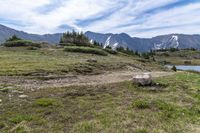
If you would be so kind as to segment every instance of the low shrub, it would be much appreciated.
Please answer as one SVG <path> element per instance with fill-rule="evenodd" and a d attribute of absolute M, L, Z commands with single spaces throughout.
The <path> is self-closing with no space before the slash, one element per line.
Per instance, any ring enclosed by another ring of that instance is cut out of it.
<path fill-rule="evenodd" d="M 17 115 L 13 117 L 10 119 L 11 122 L 16 124 L 21 122 L 24 121 L 29 121 L 33 120 L 33 117 L 28 115 Z"/>
<path fill-rule="evenodd" d="M 93 45 L 89 44 L 81 44 L 67 43 L 59 43 L 60 46 L 76 46 L 89 47 L 95 47 Z"/>
<path fill-rule="evenodd" d="M 107 56 L 108 54 L 104 51 L 100 49 L 88 47 L 82 47 L 72 46 L 68 46 L 70 47 L 65 47 L 64 51 L 69 52 L 76 52 L 83 53 L 94 54 L 98 55 Z"/>
<path fill-rule="evenodd" d="M 0 122 L 0 130 L 6 126 L 4 123 Z"/>
<path fill-rule="evenodd" d="M 184 64 L 189 65 L 193 64 L 192 63 L 192 61 L 184 61 Z"/>
<path fill-rule="evenodd" d="M 137 107 L 139 109 L 143 109 L 150 108 L 149 102 L 147 100 L 141 99 L 139 100 L 134 101 L 132 105 L 134 106 L 132 107 Z"/>
<path fill-rule="evenodd" d="M 56 103 L 58 102 L 54 99 L 50 98 L 40 98 L 42 99 L 38 99 L 35 101 L 36 105 L 43 106 L 41 107 L 46 107 L 54 105 L 58 104 Z"/>
<path fill-rule="evenodd" d="M 104 48 L 105 51 L 111 54 L 112 54 L 116 55 L 117 53 L 118 52 L 111 49 L 106 48 L 105 50 Z"/>
<path fill-rule="evenodd" d="M 28 45 L 27 50 L 37 50 L 38 48 L 37 47 L 29 46 Z"/>
<path fill-rule="evenodd" d="M 171 69 L 176 72 L 177 70 L 176 66 L 173 66 Z"/>
<path fill-rule="evenodd" d="M 25 40 L 17 40 L 15 41 L 8 41 L 3 44 L 3 46 L 8 47 L 15 47 L 30 46 L 40 48 L 41 48 L 41 44 L 32 42 L 33 41 Z"/>
<path fill-rule="evenodd" d="M 8 92 L 10 90 L 7 88 L 1 88 L 0 86 L 0 92 Z"/>

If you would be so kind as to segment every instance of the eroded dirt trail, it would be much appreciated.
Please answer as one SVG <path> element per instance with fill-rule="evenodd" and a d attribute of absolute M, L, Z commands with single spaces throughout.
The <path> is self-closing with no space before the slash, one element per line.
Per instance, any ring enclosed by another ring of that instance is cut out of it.
<path fill-rule="evenodd" d="M 53 87 L 61 87 L 77 85 L 95 85 L 104 84 L 113 83 L 131 80 L 132 76 L 137 74 L 146 73 L 144 72 L 137 72 L 128 70 L 126 71 L 106 72 L 104 74 L 96 75 L 84 75 L 86 76 L 80 75 L 76 75 L 54 76 L 43 77 L 40 79 L 33 77 L 4 77 L 0 77 L 0 84 L 10 85 L 14 85 L 20 87 L 20 88 L 37 90 L 37 89 Z M 147 72 L 150 73 L 154 78 L 156 77 L 160 77 L 172 75 L 175 73 L 171 72 L 164 72 L 158 71 L 160 72 Z"/>

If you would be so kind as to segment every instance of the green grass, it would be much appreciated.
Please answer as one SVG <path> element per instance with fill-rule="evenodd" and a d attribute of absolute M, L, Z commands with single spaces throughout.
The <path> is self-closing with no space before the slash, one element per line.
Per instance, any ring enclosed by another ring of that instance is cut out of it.
<path fill-rule="evenodd" d="M 57 100 L 56 99 L 48 98 L 40 98 L 42 99 L 38 99 L 35 101 L 36 105 L 43 106 L 41 107 L 46 107 L 50 106 L 57 105 Z"/>
<path fill-rule="evenodd" d="M 19 114 L 15 116 L 10 118 L 9 121 L 16 124 L 21 122 L 24 121 L 29 121 L 33 120 L 33 117 L 28 115 L 21 115 Z"/>
<path fill-rule="evenodd" d="M 48 88 L 35 91 L 24 90 L 29 97 L 26 99 L 20 99 L 17 95 L 13 95 L 12 99 L 9 100 L 8 94 L 0 92 L 0 97 L 3 101 L 7 101 L 0 106 L 0 125 L 4 125 L 0 129 L 1 132 L 8 132 L 12 129 L 16 129 L 12 132 L 17 131 L 17 126 L 23 130 L 21 131 L 38 132 L 67 132 L 86 133 L 103 132 L 107 133 L 112 132 L 127 132 L 145 133 L 149 132 L 158 133 L 162 132 L 167 133 L 198 133 L 200 124 L 200 95 L 199 91 L 200 85 L 200 74 L 184 72 L 185 73 L 177 73 L 176 75 L 160 78 L 153 80 L 157 83 L 167 85 L 158 89 L 160 91 L 152 90 L 152 87 L 143 87 L 135 85 L 130 81 L 119 83 L 91 86 L 75 86 L 59 88 Z"/>
<path fill-rule="evenodd" d="M 138 129 L 134 132 L 137 133 L 147 133 L 149 132 L 145 129 Z"/>
<path fill-rule="evenodd" d="M 69 52 L 76 52 L 81 53 L 94 54 L 98 55 L 107 56 L 108 54 L 104 51 L 103 50 L 98 48 L 84 47 L 78 46 L 80 47 L 76 46 L 68 46 L 66 47 L 65 47 L 64 51 Z"/>
<path fill-rule="evenodd" d="M 148 101 L 149 100 L 143 100 L 145 99 L 139 100 L 141 99 L 134 101 L 133 103 L 133 107 L 137 107 L 139 109 L 145 109 L 150 107 Z"/>
<path fill-rule="evenodd" d="M 126 68 L 126 66 L 135 66 L 142 69 L 156 69 L 163 68 L 153 63 L 144 63 L 136 60 L 136 57 L 127 56 L 119 54 L 116 55 L 108 54 L 108 56 L 104 56 L 92 54 L 77 53 L 64 51 L 64 49 L 47 48 L 43 48 L 35 50 L 29 50 L 25 47 L 20 47 L 10 48 L 0 47 L 0 71 L 0 75 L 9 75 L 13 76 L 17 75 L 18 76 L 22 75 L 29 76 L 33 75 L 40 76 L 52 74 L 62 75 L 63 74 L 70 73 L 93 74 L 100 73 L 106 70 L 116 70 Z M 95 64 L 87 61 L 94 58 L 97 62 Z"/>

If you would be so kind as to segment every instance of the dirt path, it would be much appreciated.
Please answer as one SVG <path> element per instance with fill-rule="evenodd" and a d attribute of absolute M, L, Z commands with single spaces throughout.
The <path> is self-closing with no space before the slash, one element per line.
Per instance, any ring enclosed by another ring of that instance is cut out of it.
<path fill-rule="evenodd" d="M 131 80 L 132 76 L 138 74 L 145 73 L 143 72 L 138 72 L 127 70 L 127 71 L 107 72 L 103 74 L 98 75 L 94 75 L 80 76 L 81 75 L 76 76 L 72 75 L 58 76 L 54 76 L 42 77 L 42 79 L 39 79 L 31 77 L 27 78 L 23 77 L 0 77 L 0 85 L 2 84 L 13 85 L 17 86 L 21 88 L 28 89 L 36 90 L 37 89 L 52 87 L 61 87 L 77 85 L 95 85 L 104 84 L 113 83 Z M 154 78 L 156 77 L 160 77 L 172 75 L 175 73 L 171 72 L 147 72 L 150 73 Z"/>

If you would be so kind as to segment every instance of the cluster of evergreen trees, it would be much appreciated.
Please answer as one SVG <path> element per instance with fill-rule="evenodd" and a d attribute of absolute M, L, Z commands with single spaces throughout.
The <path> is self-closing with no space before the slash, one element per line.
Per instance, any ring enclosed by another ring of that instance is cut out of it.
<path fill-rule="evenodd" d="M 198 49 L 192 48 L 187 48 L 183 49 L 175 48 L 171 48 L 167 49 L 163 49 L 155 50 L 157 52 L 169 52 L 167 51 L 172 52 L 174 52 L 182 50 L 189 50 L 196 51 Z"/>
<path fill-rule="evenodd" d="M 14 35 L 12 36 L 5 41 L 7 42 L 16 41 L 21 40 L 23 40 L 15 35 Z"/>
<path fill-rule="evenodd" d="M 78 33 L 80 32 L 71 31 L 73 32 L 69 32 L 63 33 L 63 35 L 60 40 L 60 44 L 63 45 L 76 45 L 81 46 L 90 45 L 89 39 L 83 34 L 83 32 Z"/>
<path fill-rule="evenodd" d="M 134 51 L 130 49 L 127 47 L 128 48 L 121 47 L 117 47 L 116 50 L 120 52 L 125 53 L 131 55 L 135 55 L 139 56 L 139 55 L 138 51 Z"/>
<path fill-rule="evenodd" d="M 153 61 L 155 61 L 154 57 L 155 53 L 154 51 L 139 53 L 138 51 L 134 51 L 128 48 L 120 47 L 119 46 L 116 50 L 119 52 L 120 52 L 130 55 L 135 55 L 141 57 L 145 59 L 151 59 L 152 57 Z"/>

